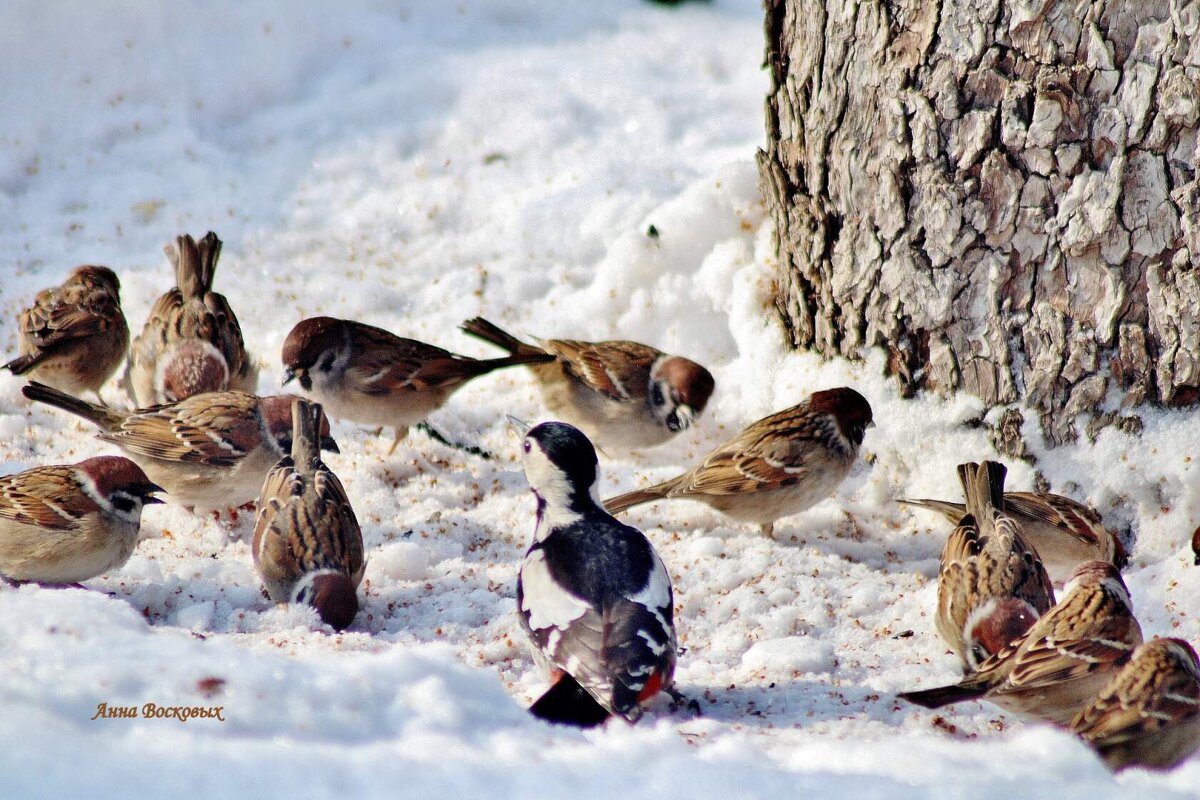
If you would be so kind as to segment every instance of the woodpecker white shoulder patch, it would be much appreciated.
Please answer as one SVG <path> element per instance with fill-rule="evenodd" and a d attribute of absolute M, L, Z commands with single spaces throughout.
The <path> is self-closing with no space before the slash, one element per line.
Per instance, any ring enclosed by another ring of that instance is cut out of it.
<path fill-rule="evenodd" d="M 544 553 L 539 549 L 530 553 L 523 562 L 520 575 L 523 592 L 521 611 L 528 613 L 529 627 L 535 630 L 550 628 L 564 629 L 592 609 L 589 603 L 573 594 L 554 580 L 545 561 Z"/>

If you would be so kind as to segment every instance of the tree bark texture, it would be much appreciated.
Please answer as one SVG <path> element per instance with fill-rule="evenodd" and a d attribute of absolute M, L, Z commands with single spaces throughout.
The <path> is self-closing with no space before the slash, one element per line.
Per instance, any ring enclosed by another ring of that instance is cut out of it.
<path fill-rule="evenodd" d="M 990 406 L 1012 405 L 1004 424 L 1011 426 L 1018 402 L 1036 411 L 1046 438 L 1057 444 L 1075 437 L 1077 415 L 1112 421 L 1121 405 L 1194 403 L 1200 396 L 1200 189 L 1196 171 L 1200 106 L 1200 0 L 766 0 L 766 62 L 774 82 L 767 100 L 767 147 L 759 156 L 760 181 L 774 220 L 779 252 L 777 306 L 793 344 L 830 356 L 859 356 L 863 347 L 886 346 L 889 368 L 906 394 L 921 388 L 974 393 Z"/>

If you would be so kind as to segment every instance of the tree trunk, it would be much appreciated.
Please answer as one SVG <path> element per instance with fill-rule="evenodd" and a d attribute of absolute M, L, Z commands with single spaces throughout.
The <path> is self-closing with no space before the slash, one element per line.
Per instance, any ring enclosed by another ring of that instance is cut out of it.
<path fill-rule="evenodd" d="M 1200 188 L 1196 172 L 1200 102 L 1200 0 L 888 0 L 766 0 L 766 61 L 774 83 L 767 101 L 767 149 L 759 154 L 760 181 L 775 224 L 779 255 L 777 306 L 793 344 L 830 356 L 857 356 L 863 347 L 886 346 L 889 368 L 907 395 L 921 388 L 974 393 L 990 406 L 1013 406 L 999 427 L 1013 433 L 1017 402 L 1037 411 L 1045 437 L 1054 444 L 1075 438 L 1076 416 L 1090 411 L 1092 428 L 1118 420 L 1117 407 L 1151 401 L 1174 405 L 1196 402 L 1200 380 Z"/>

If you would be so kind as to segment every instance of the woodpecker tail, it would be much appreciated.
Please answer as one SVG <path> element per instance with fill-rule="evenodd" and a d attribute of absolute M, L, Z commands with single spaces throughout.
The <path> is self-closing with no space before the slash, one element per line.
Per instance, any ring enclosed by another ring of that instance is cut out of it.
<path fill-rule="evenodd" d="M 598 726 L 611 716 L 573 677 L 564 673 L 529 709 L 533 715 L 548 722 L 586 728 Z"/>
<path fill-rule="evenodd" d="M 36 402 L 41 402 L 61 409 L 81 417 L 107 430 L 119 427 L 124 419 L 123 415 L 72 396 L 36 381 L 32 381 L 21 389 L 24 396 Z"/>

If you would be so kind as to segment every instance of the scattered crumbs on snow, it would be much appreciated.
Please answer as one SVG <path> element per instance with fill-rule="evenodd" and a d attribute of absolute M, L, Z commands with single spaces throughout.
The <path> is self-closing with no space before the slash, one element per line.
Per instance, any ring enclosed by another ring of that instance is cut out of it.
<path fill-rule="evenodd" d="M 389 436 L 337 423 L 342 454 L 328 457 L 356 505 L 368 553 L 362 610 L 350 632 L 321 631 L 311 609 L 274 607 L 262 594 L 249 557 L 250 514 L 222 523 L 166 505 L 145 512 L 145 539 L 124 569 L 89 582 L 89 591 L 0 587 L 0 761 L 11 796 L 127 796 L 132 786 L 192 797 L 263 796 L 515 796 L 744 797 L 1035 797 L 1196 796 L 1198 759 L 1165 776 L 1133 772 L 1114 778 L 1072 737 L 974 703 L 936 713 L 899 704 L 894 692 L 956 679 L 957 666 L 932 627 L 937 558 L 947 527 L 933 515 L 896 506 L 898 496 L 956 496 L 955 464 L 992 455 L 974 398 L 900 400 L 882 374 L 882 355 L 829 363 L 787 351 L 771 310 L 773 256 L 753 158 L 762 135 L 761 9 L 755 0 L 729 0 L 667 8 L 639 1 L 558 4 L 516 0 L 344 4 L 244 2 L 215 13 L 197 0 L 105 4 L 13 0 L 0 30 L 0 71 L 14 77 L 0 98 L 0 233 L 6 255 L 0 301 L 4 320 L 78 263 L 106 263 L 120 272 L 125 310 L 136 332 L 171 276 L 161 247 L 179 233 L 216 230 L 226 243 L 215 287 L 229 296 L 262 368 L 261 392 L 279 390 L 279 345 L 296 320 L 316 313 L 355 318 L 480 357 L 493 353 L 455 328 L 481 312 L 517 332 L 583 338 L 632 337 L 699 359 L 714 370 L 719 389 L 699 426 L 666 447 L 604 461 L 603 495 L 666 478 L 748 423 L 822 388 L 852 383 L 870 399 L 878 422 L 864 443 L 868 455 L 830 501 L 778 525 L 772 541 L 693 502 L 657 503 L 630 513 L 658 547 L 674 578 L 682 647 L 677 683 L 704 711 L 696 720 L 657 704 L 642 724 L 582 733 L 545 727 L 522 710 L 543 688 L 513 615 L 516 569 L 533 527 L 533 511 L 503 414 L 538 419 L 537 392 L 521 369 L 486 377 L 462 390 L 431 421 L 452 439 L 474 441 L 498 458 L 478 460 L 414 433 L 388 457 Z M 1128 579 L 1145 632 L 1200 640 L 1200 578 L 1186 543 L 1200 519 L 1193 412 L 1150 409 L 1138 439 L 1109 427 L 1093 442 L 1034 453 L 1050 485 L 1094 505 L 1135 544 Z M 4 472 L 108 452 L 82 423 L 19 398 L 20 379 L 0 374 L 0 459 Z M 92 719 L 98 706 L 222 706 L 225 720 Z M 1032 468 L 1011 463 L 1010 486 L 1031 487 Z M 14 326 L 0 325 L 0 352 L 15 352 Z"/>

